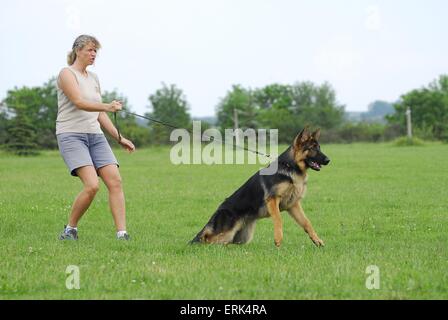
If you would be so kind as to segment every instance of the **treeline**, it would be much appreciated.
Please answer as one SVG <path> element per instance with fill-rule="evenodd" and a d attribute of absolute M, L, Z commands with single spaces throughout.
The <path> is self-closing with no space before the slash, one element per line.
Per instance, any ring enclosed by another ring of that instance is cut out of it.
<path fill-rule="evenodd" d="M 57 141 L 55 135 L 55 123 L 58 109 L 57 104 L 57 98 L 56 79 L 52 77 L 49 81 L 38 87 L 25 87 L 9 90 L 5 99 L 0 104 L 0 144 L 2 148 L 20 155 L 30 155 L 37 154 L 40 149 L 57 149 Z M 144 114 L 144 116 L 160 120 L 181 128 L 191 128 L 191 121 L 188 104 L 182 91 L 174 85 L 167 86 L 164 83 L 162 87 L 148 97 L 151 111 Z M 142 121 L 132 115 L 125 112 L 117 112 L 117 119 L 118 125 L 122 134 L 133 141 L 137 147 L 168 143 L 170 130 L 162 125 L 148 121 Z M 115 91 L 106 91 L 102 93 L 103 102 L 110 102 L 114 100 L 120 100 L 123 104 L 123 110 L 133 112 L 126 96 Z M 114 121 L 113 114 L 108 112 L 109 117 Z M 116 143 L 109 136 L 110 143 Z"/>
<path fill-rule="evenodd" d="M 406 131 L 405 112 L 406 108 L 411 108 L 414 132 L 416 136 L 426 139 L 432 139 L 448 141 L 448 76 L 444 75 L 425 87 L 404 94 L 399 101 L 393 105 L 395 113 L 386 117 L 386 123 L 350 122 L 345 115 L 345 107 L 336 100 L 336 93 L 329 83 L 318 85 L 311 82 L 298 82 L 294 84 L 273 84 L 260 88 L 251 89 L 235 84 L 218 103 L 215 110 L 217 121 L 214 125 L 221 130 L 237 126 L 242 129 L 250 128 L 278 129 L 280 143 L 290 143 L 293 136 L 306 125 L 323 128 L 323 133 L 321 138 L 323 142 L 341 142 L 368 141 L 373 142 L 386 141 L 404 135 Z M 0 106 L 0 143 L 4 149 L 20 154 L 34 154 L 40 149 L 57 149 L 55 134 L 55 122 L 57 114 L 57 102 L 56 79 L 52 78 L 41 86 L 16 88 L 8 91 Z M 164 122 L 176 127 L 191 129 L 192 125 L 189 104 L 183 91 L 174 85 L 163 85 L 148 97 L 149 111 L 143 115 Z M 157 123 L 141 119 L 124 112 L 118 112 L 117 116 L 121 132 L 135 143 L 137 147 L 169 143 L 169 135 L 172 129 Z M 103 101 L 122 100 L 125 110 L 132 112 L 126 96 L 115 91 L 107 92 L 102 95 Z M 203 131 L 213 125 L 202 122 Z"/>
<path fill-rule="evenodd" d="M 400 101 L 394 105 L 395 113 L 387 117 L 388 123 L 398 126 L 404 130 L 405 116 L 406 109 L 409 107 L 412 114 L 412 124 L 415 135 L 426 140 L 437 140 L 448 141 L 448 75 L 442 75 L 438 79 L 431 82 L 428 86 L 413 90 L 401 96 Z"/>
<path fill-rule="evenodd" d="M 291 85 L 272 84 L 263 88 L 251 90 L 235 85 L 218 104 L 217 109 L 218 126 L 222 129 L 227 128 L 233 128 L 235 119 L 238 118 L 238 128 L 255 128 L 278 129 L 279 143 L 289 143 L 301 128 L 308 124 L 326 129 L 340 128 L 344 121 L 344 106 L 337 103 L 335 92 L 327 82 L 320 86 L 307 82 L 302 82 Z"/>

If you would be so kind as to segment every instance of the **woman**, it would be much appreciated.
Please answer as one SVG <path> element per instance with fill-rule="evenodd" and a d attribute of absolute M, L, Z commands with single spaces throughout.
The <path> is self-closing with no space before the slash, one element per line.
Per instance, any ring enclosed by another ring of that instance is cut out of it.
<path fill-rule="evenodd" d="M 135 150 L 133 143 L 128 139 L 121 137 L 106 113 L 122 110 L 121 102 L 102 103 L 101 98 L 100 86 L 97 75 L 85 69 L 94 63 L 100 44 L 93 36 L 81 35 L 75 41 L 67 60 L 69 66 L 61 70 L 57 81 L 58 103 L 58 113 L 56 123 L 56 134 L 60 152 L 72 176 L 78 176 L 83 184 L 83 188 L 74 201 L 68 223 L 60 235 L 59 240 L 78 240 L 77 227 L 79 220 L 89 207 L 99 188 L 99 175 L 109 190 L 109 203 L 117 231 L 117 239 L 129 240 L 129 236 L 126 230 L 125 207 L 125 200 L 117 161 L 102 131 L 101 127 L 117 140 L 121 146 L 131 153 Z"/>

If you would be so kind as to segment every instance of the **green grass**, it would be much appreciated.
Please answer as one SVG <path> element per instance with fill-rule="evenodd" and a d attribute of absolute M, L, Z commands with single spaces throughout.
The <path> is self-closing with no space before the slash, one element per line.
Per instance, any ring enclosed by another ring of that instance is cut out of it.
<path fill-rule="evenodd" d="M 113 222 L 108 206 L 107 193 L 104 184 L 79 226 L 80 238 L 79 242 L 59 242 L 57 236 L 67 219 L 73 199 L 80 190 L 81 182 L 69 175 L 58 152 L 45 152 L 39 157 L 21 158 L 0 153 L 0 299 L 413 299 L 448 299 L 448 178 L 448 145 L 429 144 L 424 147 L 399 148 L 389 144 L 323 145 L 323 150 L 333 161 L 320 172 L 310 172 L 307 193 L 302 206 L 326 245 L 323 249 L 316 248 L 301 229 L 284 213 L 284 242 L 279 250 L 273 245 L 273 223 L 268 219 L 259 221 L 253 242 L 243 246 L 188 246 L 188 242 L 207 221 L 219 204 L 258 169 L 256 165 L 192 165 L 174 166 L 169 162 L 169 148 L 156 148 L 141 150 L 131 155 L 116 149 L 126 194 L 128 229 L 133 238 L 130 242 L 116 242 Z M 67 265 L 77 265 L 80 269 L 81 290 L 68 290 L 65 286 Z M 380 269 L 380 290 L 366 290 L 366 267 L 374 264 Z"/>

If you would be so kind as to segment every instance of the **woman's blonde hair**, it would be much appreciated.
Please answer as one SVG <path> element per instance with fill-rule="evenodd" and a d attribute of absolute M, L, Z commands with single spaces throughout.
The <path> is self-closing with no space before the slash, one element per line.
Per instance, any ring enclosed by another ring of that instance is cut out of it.
<path fill-rule="evenodd" d="M 84 48 L 84 46 L 88 44 L 88 43 L 92 43 L 95 45 L 96 49 L 100 49 L 101 45 L 98 40 L 94 37 L 89 35 L 79 35 L 75 40 L 72 47 L 72 50 L 68 53 L 67 58 L 67 62 L 69 66 L 73 64 L 75 62 L 76 58 L 76 50 Z"/>

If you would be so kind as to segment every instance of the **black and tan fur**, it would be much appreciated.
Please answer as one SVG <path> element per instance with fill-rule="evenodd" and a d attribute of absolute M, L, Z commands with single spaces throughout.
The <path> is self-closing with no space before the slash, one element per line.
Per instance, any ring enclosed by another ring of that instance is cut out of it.
<path fill-rule="evenodd" d="M 274 242 L 276 246 L 280 246 L 283 238 L 281 211 L 287 211 L 293 218 L 308 234 L 315 245 L 323 246 L 324 242 L 320 239 L 305 214 L 300 202 L 306 191 L 308 167 L 319 172 L 322 165 L 327 165 L 330 161 L 321 151 L 318 141 L 320 134 L 319 129 L 311 134 L 306 127 L 296 137 L 292 145 L 276 159 L 278 170 L 274 175 L 261 175 L 259 171 L 221 204 L 205 226 L 190 243 L 244 244 L 252 240 L 257 219 L 271 217 L 274 224 Z"/>

